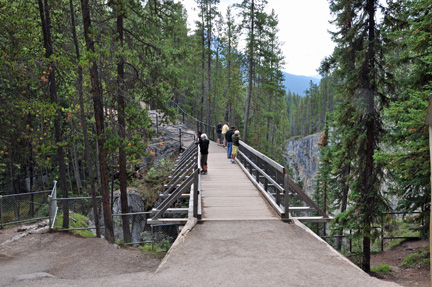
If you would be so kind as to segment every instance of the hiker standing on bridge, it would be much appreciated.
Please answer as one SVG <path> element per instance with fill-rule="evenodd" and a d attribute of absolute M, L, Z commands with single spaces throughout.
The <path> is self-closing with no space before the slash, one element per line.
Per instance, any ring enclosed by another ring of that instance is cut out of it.
<path fill-rule="evenodd" d="M 200 148 L 201 156 L 201 165 L 202 169 L 201 173 L 202 175 L 206 175 L 207 173 L 207 160 L 208 156 L 209 144 L 210 143 L 206 134 L 204 133 L 203 133 L 200 138 L 199 144 Z"/>
<path fill-rule="evenodd" d="M 222 131 L 222 127 L 223 121 L 221 121 L 217 124 L 216 128 L 217 138 L 217 144 L 220 145 L 221 145 Z"/>
<path fill-rule="evenodd" d="M 231 159 L 232 149 L 232 137 L 234 133 L 235 128 L 234 126 L 228 131 L 227 132 L 225 136 L 227 144 L 227 158 L 230 159 Z"/>
<path fill-rule="evenodd" d="M 240 133 L 239 130 L 236 130 L 232 136 L 232 148 L 231 163 L 233 164 L 237 163 L 235 161 L 235 158 L 238 152 L 239 146 L 240 137 Z"/>
<path fill-rule="evenodd" d="M 221 134 L 223 138 L 223 146 L 225 147 L 227 146 L 226 139 L 226 134 L 229 129 L 228 122 L 226 122 L 222 128 L 222 130 Z"/>

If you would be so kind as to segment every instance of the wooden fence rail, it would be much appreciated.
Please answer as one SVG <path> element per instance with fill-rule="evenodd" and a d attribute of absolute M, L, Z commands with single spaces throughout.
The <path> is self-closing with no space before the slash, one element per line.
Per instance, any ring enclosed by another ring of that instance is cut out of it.
<path fill-rule="evenodd" d="M 153 217 L 146 222 L 152 224 L 168 223 L 175 224 L 183 224 L 189 219 L 186 217 L 167 217 L 164 215 L 183 214 L 194 217 L 199 218 L 200 216 L 199 183 L 198 154 L 198 147 L 193 142 L 178 158 L 176 167 L 173 169 L 173 173 L 170 177 L 170 182 L 164 186 L 164 190 L 159 197 L 164 199 L 160 205 L 152 210 Z M 175 202 L 181 198 L 189 198 L 189 208 L 180 208 L 172 207 Z"/>

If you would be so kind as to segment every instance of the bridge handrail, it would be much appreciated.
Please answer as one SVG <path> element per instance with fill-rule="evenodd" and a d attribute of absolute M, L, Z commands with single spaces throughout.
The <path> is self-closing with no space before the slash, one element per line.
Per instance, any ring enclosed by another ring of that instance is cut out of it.
<path fill-rule="evenodd" d="M 193 200 L 192 211 L 188 213 L 194 217 L 198 217 L 199 202 L 198 197 L 198 183 L 199 179 L 198 158 L 198 146 L 194 143 L 191 144 L 179 157 L 176 168 L 173 171 L 173 175 L 165 190 L 162 194 L 163 197 L 167 196 L 162 203 L 157 207 L 153 209 L 154 214 L 151 220 L 156 222 L 160 218 L 167 212 L 170 206 L 184 193 L 191 190 Z"/>
<path fill-rule="evenodd" d="M 291 180 L 284 167 L 278 163 L 248 145 L 241 140 L 238 155 L 238 159 L 242 168 L 247 174 L 250 179 L 258 188 L 276 212 L 283 218 L 289 219 L 291 217 L 290 212 L 305 212 L 316 211 L 323 218 L 314 218 L 315 221 L 327 221 L 331 219 L 307 194 L 302 191 L 300 187 Z M 289 197 L 296 194 L 309 206 L 294 207 L 290 207 L 290 202 Z"/>
<path fill-rule="evenodd" d="M 270 158 L 266 156 L 260 152 L 251 147 L 244 142 L 240 140 L 240 146 L 242 146 L 244 147 L 258 157 L 269 164 L 277 170 L 282 173 L 285 174 L 285 170 L 284 166 L 283 166 Z"/>

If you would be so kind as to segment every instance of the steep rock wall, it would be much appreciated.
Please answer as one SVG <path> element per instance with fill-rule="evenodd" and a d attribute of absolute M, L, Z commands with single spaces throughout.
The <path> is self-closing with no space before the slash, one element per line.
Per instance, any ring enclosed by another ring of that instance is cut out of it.
<path fill-rule="evenodd" d="M 315 184 L 315 177 L 317 172 L 319 161 L 319 148 L 318 144 L 322 133 L 318 133 L 302 138 L 290 139 L 286 147 L 285 158 L 287 161 L 288 167 L 292 170 L 291 176 L 295 182 L 302 181 L 304 184 L 304 191 L 310 196 L 312 195 Z"/>

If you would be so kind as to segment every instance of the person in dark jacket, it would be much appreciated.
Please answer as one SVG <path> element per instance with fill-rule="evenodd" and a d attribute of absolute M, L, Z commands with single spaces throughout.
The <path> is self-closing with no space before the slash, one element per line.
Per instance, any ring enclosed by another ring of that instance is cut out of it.
<path fill-rule="evenodd" d="M 219 145 L 223 145 L 221 144 L 222 136 L 222 125 L 223 121 L 220 121 L 217 126 L 216 128 L 217 138 L 217 144 Z"/>
<path fill-rule="evenodd" d="M 227 158 L 230 159 L 231 159 L 232 147 L 232 136 L 234 133 L 235 127 L 231 127 L 231 128 L 225 135 L 226 140 L 227 144 Z"/>
<path fill-rule="evenodd" d="M 200 148 L 201 156 L 201 166 L 202 170 L 201 173 L 202 175 L 206 175 L 207 173 L 207 161 L 209 150 L 209 141 L 206 134 L 204 134 L 206 133 L 202 134 L 200 139 L 201 139 L 199 144 Z"/>
<path fill-rule="evenodd" d="M 239 144 L 240 138 L 240 134 L 239 130 L 236 130 L 232 136 L 232 140 L 233 146 L 232 144 L 233 149 L 232 152 L 232 156 L 231 163 L 235 164 L 236 163 L 235 160 L 236 155 L 237 155 L 240 143 Z"/>

